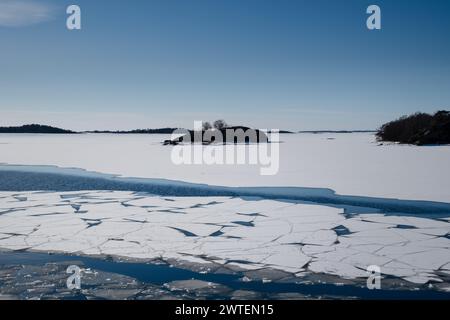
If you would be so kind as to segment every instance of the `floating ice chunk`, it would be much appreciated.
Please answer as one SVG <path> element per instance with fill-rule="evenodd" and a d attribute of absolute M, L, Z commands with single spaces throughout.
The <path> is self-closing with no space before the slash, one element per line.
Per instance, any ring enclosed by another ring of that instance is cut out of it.
<path fill-rule="evenodd" d="M 336 247 L 335 246 L 331 246 L 313 245 L 306 245 L 302 246 L 302 252 L 307 255 L 309 256 L 313 256 L 318 254 L 323 253 L 329 252 L 336 251 Z"/>
<path fill-rule="evenodd" d="M 347 263 L 362 269 L 366 270 L 369 266 L 374 265 L 381 266 L 391 261 L 391 259 L 389 258 L 374 254 L 368 253 L 356 253 L 358 254 L 351 255 L 343 259 L 342 262 Z"/>
<path fill-rule="evenodd" d="M 309 270 L 316 273 L 320 273 L 337 275 L 349 279 L 353 279 L 363 277 L 367 277 L 368 273 L 365 271 L 357 268 L 350 264 L 337 261 L 329 261 L 320 259 L 318 260 L 311 261 L 308 267 Z"/>
<path fill-rule="evenodd" d="M 51 241 L 44 242 L 39 244 L 35 244 L 32 249 L 38 251 L 53 252 L 57 252 L 76 253 L 81 252 L 92 247 L 91 243 L 85 240 L 79 239 L 75 240 L 58 238 Z"/>
<path fill-rule="evenodd" d="M 357 232 L 373 230 L 387 229 L 387 228 L 396 226 L 393 224 L 385 223 L 369 222 L 365 220 L 362 219 L 364 218 L 356 217 L 358 218 L 353 218 L 347 219 L 341 223 L 341 224 L 352 232 Z"/>
<path fill-rule="evenodd" d="M 287 245 L 285 246 L 278 247 L 276 252 L 272 254 L 261 262 L 265 264 L 270 265 L 276 269 L 279 269 L 294 273 L 299 271 L 299 269 L 303 268 L 311 259 L 310 257 L 304 254 L 301 250 L 300 246 L 291 246 Z"/>
<path fill-rule="evenodd" d="M 325 246 L 334 244 L 337 240 L 337 236 L 335 232 L 331 230 L 319 230 L 317 231 L 312 233 L 304 238 L 302 242 L 306 244 L 319 245 L 323 245 Z"/>
<path fill-rule="evenodd" d="M 412 269 L 411 266 L 397 261 L 391 261 L 383 265 L 381 270 L 383 274 L 390 275 L 398 277 L 411 277 L 416 275 L 417 274 L 417 270 L 416 269 Z"/>
<path fill-rule="evenodd" d="M 431 281 L 440 281 L 432 274 L 421 274 L 419 275 L 405 277 L 404 280 L 414 283 L 419 284 L 425 284 Z"/>
<path fill-rule="evenodd" d="M 377 252 L 384 247 L 380 245 L 366 244 L 361 244 L 359 245 L 352 245 L 351 248 L 360 252 L 373 253 Z"/>
<path fill-rule="evenodd" d="M 423 252 L 428 250 L 429 249 L 416 245 L 414 245 L 409 243 L 407 244 L 401 245 L 397 245 L 385 246 L 381 249 L 376 252 L 379 255 L 387 257 L 394 259 L 396 259 L 405 255 L 414 253 L 418 253 Z"/>
<path fill-rule="evenodd" d="M 195 224 L 194 223 L 190 223 L 188 224 L 171 224 L 170 227 L 188 231 L 189 232 L 197 236 L 204 237 L 210 236 L 212 234 L 222 229 L 220 226 L 203 224 L 199 223 Z"/>
<path fill-rule="evenodd" d="M 415 231 L 422 233 L 423 234 L 437 236 L 446 236 L 450 231 L 450 226 L 449 226 L 445 228 L 439 227 L 441 228 L 419 228 Z"/>
<path fill-rule="evenodd" d="M 421 252 L 406 254 L 397 258 L 398 261 L 408 264 L 417 268 L 420 268 L 432 270 L 437 270 L 446 264 L 450 262 L 450 253 L 448 249 L 429 249 L 429 250 Z"/>
<path fill-rule="evenodd" d="M 436 238 L 432 238 L 418 242 L 417 245 L 423 247 L 439 248 L 443 248 L 450 249 L 450 239 L 443 237 L 434 237 Z M 450 253 L 448 257 L 449 259 L 450 262 Z"/>
<path fill-rule="evenodd" d="M 340 246 L 336 246 L 336 250 L 332 251 L 330 251 L 314 254 L 315 260 L 314 258 L 315 261 L 320 260 L 329 261 L 340 262 L 344 260 L 345 258 L 355 254 L 358 254 L 359 252 L 353 249 Z"/>
<path fill-rule="evenodd" d="M 27 249 L 31 246 L 26 242 L 26 236 L 20 235 L 17 236 L 15 236 L 0 240 L 0 248 L 5 248 L 13 250 L 22 250 Z"/>
<path fill-rule="evenodd" d="M 357 232 L 353 234 L 349 237 L 339 237 L 342 238 L 349 238 L 358 240 L 362 240 L 364 243 L 369 244 L 392 245 L 401 243 L 405 243 L 409 240 L 404 237 L 396 232 L 389 229 L 381 229 L 379 230 L 369 230 Z"/>

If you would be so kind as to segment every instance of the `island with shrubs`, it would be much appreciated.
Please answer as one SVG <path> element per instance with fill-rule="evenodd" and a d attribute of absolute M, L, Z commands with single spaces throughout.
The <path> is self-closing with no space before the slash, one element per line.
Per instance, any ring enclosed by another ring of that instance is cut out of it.
<path fill-rule="evenodd" d="M 395 142 L 403 144 L 424 145 L 450 144 L 450 111 L 443 111 L 437 111 L 434 115 L 419 112 L 408 116 L 404 116 L 396 120 L 383 124 L 376 134 L 377 138 L 380 142 Z"/>

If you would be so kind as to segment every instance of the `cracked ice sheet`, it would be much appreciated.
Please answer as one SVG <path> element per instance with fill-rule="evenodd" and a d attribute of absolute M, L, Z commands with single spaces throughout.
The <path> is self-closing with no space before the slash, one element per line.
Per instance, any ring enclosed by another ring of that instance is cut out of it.
<path fill-rule="evenodd" d="M 251 270 L 270 268 L 280 270 L 301 276 L 304 271 L 330 274 L 349 279 L 367 277 L 366 268 L 370 265 L 380 265 L 382 273 L 420 284 L 432 281 L 443 281 L 440 276 L 450 269 L 450 223 L 447 218 L 438 220 L 406 216 L 386 216 L 382 214 L 371 214 L 348 217 L 342 214 L 342 210 L 333 207 L 251 198 L 211 197 L 161 197 L 141 193 L 100 191 L 82 191 L 78 192 L 36 192 L 22 193 L 0 192 L 0 248 L 20 250 L 52 251 L 93 255 L 109 255 L 148 260 L 161 258 L 202 264 L 215 263 Z M 350 232 L 340 236 L 333 229 L 345 226 Z"/>

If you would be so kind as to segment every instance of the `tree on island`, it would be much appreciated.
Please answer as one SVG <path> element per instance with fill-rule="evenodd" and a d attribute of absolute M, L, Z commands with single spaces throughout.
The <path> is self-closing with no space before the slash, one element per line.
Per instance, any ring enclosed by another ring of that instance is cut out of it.
<path fill-rule="evenodd" d="M 211 130 L 213 129 L 220 130 L 224 129 L 228 127 L 228 125 L 225 121 L 220 119 L 213 122 L 212 126 L 211 123 L 207 121 L 203 122 L 202 123 L 202 130 L 205 131 Z"/>
<path fill-rule="evenodd" d="M 202 127 L 204 131 L 211 130 L 212 128 L 212 126 L 210 122 L 203 122 Z"/>
<path fill-rule="evenodd" d="M 228 126 L 227 124 L 224 120 L 220 119 L 221 120 L 216 120 L 213 125 L 215 129 L 220 130 L 227 128 Z"/>

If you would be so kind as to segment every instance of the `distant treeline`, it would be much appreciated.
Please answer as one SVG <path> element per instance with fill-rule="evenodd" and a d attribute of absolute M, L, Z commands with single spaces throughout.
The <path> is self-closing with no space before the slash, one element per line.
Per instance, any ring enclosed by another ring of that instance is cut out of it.
<path fill-rule="evenodd" d="M 58 128 L 44 125 L 34 124 L 30 124 L 32 125 L 27 125 L 12 127 L 0 127 L 0 133 L 32 133 L 53 134 L 72 134 L 77 133 L 72 131 Z"/>
<path fill-rule="evenodd" d="M 0 127 L 0 133 L 31 133 L 54 134 L 70 134 L 83 133 L 85 132 L 77 132 L 45 125 L 33 124 L 28 125 L 9 127 Z M 127 131 L 98 131 L 100 130 L 92 131 L 87 131 L 86 133 L 100 133 L 123 134 L 170 134 L 174 132 L 178 128 L 161 128 L 159 129 L 139 129 Z"/>
<path fill-rule="evenodd" d="M 35 133 L 58 134 L 66 134 L 87 133 L 120 134 L 172 134 L 175 130 L 179 130 L 182 128 L 166 128 L 146 129 L 124 130 L 98 130 L 77 132 L 54 127 L 45 125 L 31 124 L 32 125 L 27 125 L 11 127 L 0 127 L 0 133 Z M 293 133 L 293 132 L 282 130 L 278 133 Z"/>
<path fill-rule="evenodd" d="M 376 134 L 378 139 L 381 141 L 397 142 L 407 144 L 421 145 L 440 144 L 450 144 L 450 111 L 439 111 L 433 115 L 425 113 L 418 113 L 408 116 L 404 116 L 394 121 L 385 124 L 380 128 Z"/>
<path fill-rule="evenodd" d="M 284 134 L 294 134 L 294 132 L 286 130 L 278 130 L 277 132 L 276 130 L 277 133 Z M 275 131 L 275 130 L 269 130 L 266 132 L 270 133 L 274 133 Z"/>
<path fill-rule="evenodd" d="M 299 131 L 299 133 L 311 133 L 315 134 L 332 133 L 369 133 L 376 132 L 376 130 L 312 130 L 310 131 Z"/>
<path fill-rule="evenodd" d="M 101 133 L 122 134 L 171 134 L 176 130 L 178 130 L 178 128 L 160 128 L 156 129 L 139 129 L 127 131 L 97 131 L 99 130 L 93 131 L 88 131 L 88 133 Z"/>
<path fill-rule="evenodd" d="M 0 127 L 0 133 L 28 133 L 63 134 L 90 133 L 120 134 L 172 134 L 175 130 L 179 130 L 181 128 L 166 128 L 146 129 L 124 130 L 100 130 L 86 131 L 78 132 L 59 128 L 45 125 L 33 124 L 28 125 L 9 127 Z M 343 130 L 339 131 L 325 130 L 317 130 L 313 131 L 299 131 L 299 133 L 345 133 L 368 132 L 375 132 L 368 130 L 357 130 L 351 131 Z M 293 134 L 297 132 L 285 130 L 279 130 L 278 132 L 282 134 Z M 220 124 L 216 124 L 217 121 L 214 123 L 219 127 Z M 224 128 L 228 127 L 225 124 L 223 127 Z M 212 128 L 211 124 L 208 128 Z M 271 129 L 267 132 L 271 133 Z"/>

